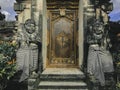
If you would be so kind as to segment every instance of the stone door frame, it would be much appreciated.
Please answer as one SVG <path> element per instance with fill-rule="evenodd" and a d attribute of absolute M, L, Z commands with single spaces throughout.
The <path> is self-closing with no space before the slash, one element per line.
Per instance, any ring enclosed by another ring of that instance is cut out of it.
<path fill-rule="evenodd" d="M 80 69 L 83 63 L 84 49 L 83 51 L 84 47 L 84 33 L 83 29 L 84 31 L 83 20 L 84 20 L 83 16 L 84 12 L 83 14 L 84 5 L 83 0 L 79 0 L 79 10 L 78 19 L 79 19 L 78 26 L 78 42 L 79 46 L 78 44 L 79 48 L 79 56 L 78 54 L 79 58 L 78 63 Z M 43 19 L 42 24 L 42 54 L 43 66 L 43 70 L 46 69 L 46 65 L 47 57 L 46 58 L 47 54 L 47 40 L 48 42 L 47 37 L 47 18 L 46 20 L 47 16 L 46 12 L 47 14 L 46 0 L 43 0 L 43 4 L 42 7 L 43 5 L 42 9 L 43 7 L 42 14 L 43 18 L 42 16 Z"/>

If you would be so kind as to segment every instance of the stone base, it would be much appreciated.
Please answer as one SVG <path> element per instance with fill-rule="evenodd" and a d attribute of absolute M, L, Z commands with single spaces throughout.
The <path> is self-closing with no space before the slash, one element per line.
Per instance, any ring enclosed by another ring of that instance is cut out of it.
<path fill-rule="evenodd" d="M 40 80 L 37 90 L 88 90 L 87 87 L 87 85 L 84 81 L 85 77 L 84 73 L 79 70 L 80 69 L 74 68 L 48 68 L 44 71 L 43 72 L 40 77 Z"/>

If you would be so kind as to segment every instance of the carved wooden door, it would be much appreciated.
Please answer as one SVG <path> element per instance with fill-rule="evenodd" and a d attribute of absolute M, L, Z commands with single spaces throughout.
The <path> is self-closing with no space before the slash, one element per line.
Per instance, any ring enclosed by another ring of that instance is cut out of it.
<path fill-rule="evenodd" d="M 77 49 L 76 51 L 77 47 L 77 11 L 75 10 L 69 10 L 62 8 L 63 9 L 48 10 L 48 37 L 49 35 L 48 39 L 49 43 L 48 41 L 48 63 L 47 61 L 48 66 L 53 67 L 76 67 L 77 65 L 77 54 L 76 56 Z"/>

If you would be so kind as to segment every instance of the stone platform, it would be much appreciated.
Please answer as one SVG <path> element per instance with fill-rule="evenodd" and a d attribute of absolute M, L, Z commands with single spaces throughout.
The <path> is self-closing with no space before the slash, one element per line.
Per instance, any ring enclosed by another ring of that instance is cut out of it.
<path fill-rule="evenodd" d="M 39 80 L 40 78 L 40 81 L 38 85 L 37 90 L 88 90 L 87 88 L 87 84 L 85 82 L 85 76 L 83 72 L 76 68 L 46 68 L 48 69 L 44 70 L 42 74 L 41 73 Z"/>

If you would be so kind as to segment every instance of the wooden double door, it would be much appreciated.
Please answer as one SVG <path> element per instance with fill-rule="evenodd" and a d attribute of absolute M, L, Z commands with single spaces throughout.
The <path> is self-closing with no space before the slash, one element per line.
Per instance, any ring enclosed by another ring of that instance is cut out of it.
<path fill-rule="evenodd" d="M 48 31 L 47 36 L 48 34 L 47 55 L 47 67 L 77 67 L 78 63 L 78 10 L 76 9 L 59 8 L 58 8 L 56 9 L 48 9 L 47 12 L 47 23 Z"/>

